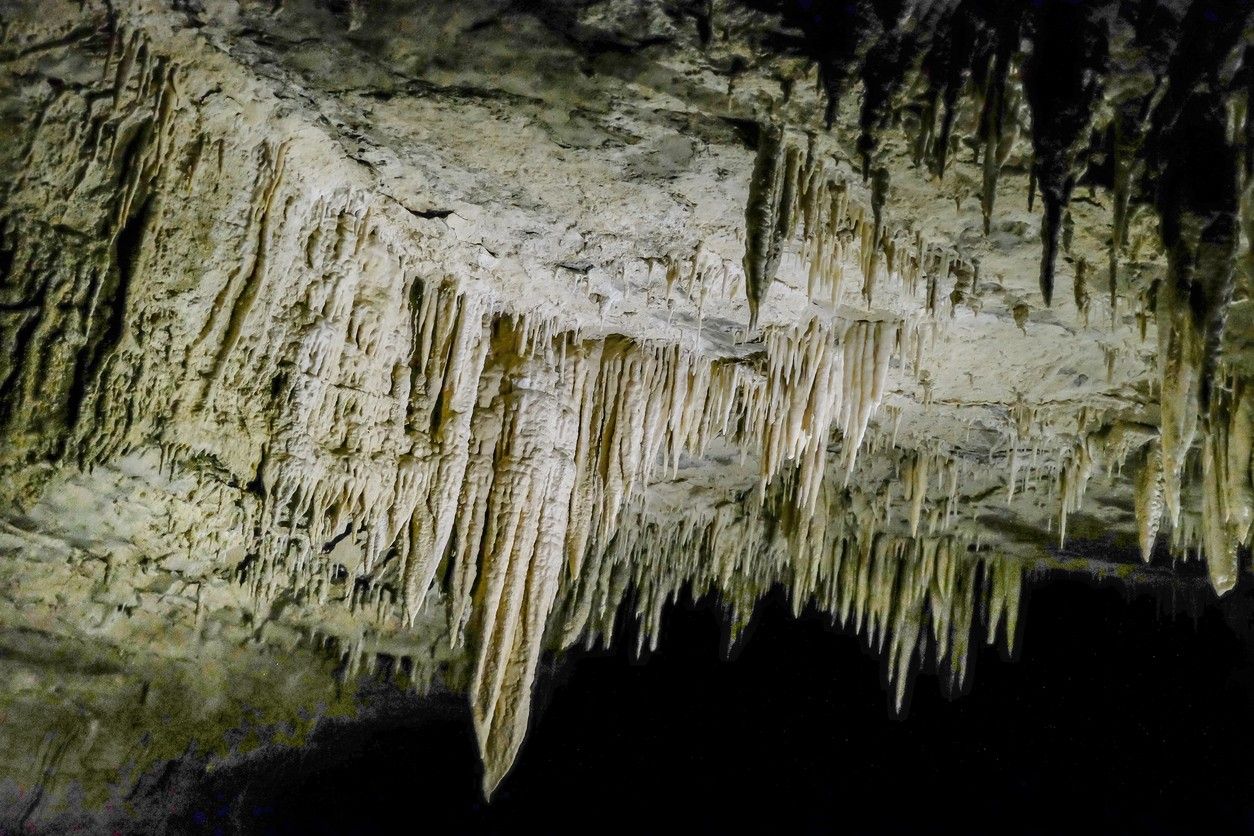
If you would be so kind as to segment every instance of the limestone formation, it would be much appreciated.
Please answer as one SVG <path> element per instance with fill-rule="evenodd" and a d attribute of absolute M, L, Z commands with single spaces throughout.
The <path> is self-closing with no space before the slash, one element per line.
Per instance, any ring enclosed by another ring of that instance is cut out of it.
<path fill-rule="evenodd" d="M 351 711 L 351 684 L 368 672 L 467 695 L 491 793 L 523 745 L 541 658 L 611 639 L 622 612 L 635 618 L 637 647 L 656 645 L 663 607 L 680 596 L 714 594 L 726 605 L 732 642 L 772 586 L 857 632 L 885 659 L 897 708 L 916 669 L 936 663 L 948 688 L 962 688 L 972 641 L 1015 640 L 1025 576 L 1071 571 L 1189 585 L 1188 560 L 1202 560 L 1217 595 L 1240 583 L 1254 532 L 1254 336 L 1248 3 L 861 0 L 825 17 L 806 4 L 763 0 L 413 3 L 402 0 L 0 0 L 0 669 L 0 750 L 0 805 L 16 823 L 55 827 L 76 798 L 98 808 L 154 765 L 252 726 L 251 742 L 300 742 L 295 717 L 315 704 Z M 281 669 L 284 684 L 259 697 L 258 670 Z M 1075 558 L 1074 539 L 1111 552 L 1110 561 Z M 1070 271 L 1073 294 L 1054 294 L 1055 276 Z"/>

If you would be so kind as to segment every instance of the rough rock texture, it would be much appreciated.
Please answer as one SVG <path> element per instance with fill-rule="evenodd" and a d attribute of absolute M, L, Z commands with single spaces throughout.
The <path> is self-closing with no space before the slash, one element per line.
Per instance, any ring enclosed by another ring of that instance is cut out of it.
<path fill-rule="evenodd" d="M 0 642 L 0 749 L 21 753 L 0 767 L 6 813 L 23 824 L 50 822 L 84 793 L 95 804 L 187 745 L 220 745 L 232 728 L 274 729 L 351 705 L 328 671 L 350 682 L 366 667 L 469 693 L 490 792 L 519 751 L 541 653 L 611 638 L 616 612 L 634 606 L 643 642 L 656 642 L 661 607 L 684 590 L 722 595 L 735 632 L 774 583 L 858 629 L 887 657 L 899 706 L 911 671 L 931 659 L 959 686 L 970 640 L 1015 635 L 1023 572 L 1080 571 L 1191 584 L 1183 558 L 1201 557 L 1219 594 L 1236 585 L 1253 518 L 1254 316 L 1249 298 L 1246 15 L 1243 4 L 1129 3 L 860 2 L 824 17 L 802 2 L 442 2 L 274 0 L 9 0 L 0 4 Z M 1149 567 L 1094 557 L 1139 548 Z M 153 708 L 153 694 L 177 694 L 178 708 Z"/>

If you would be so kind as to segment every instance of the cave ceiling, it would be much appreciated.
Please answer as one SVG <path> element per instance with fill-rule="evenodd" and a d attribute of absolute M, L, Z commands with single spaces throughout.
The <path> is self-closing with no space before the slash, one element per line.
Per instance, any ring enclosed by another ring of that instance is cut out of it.
<path fill-rule="evenodd" d="M 655 645 L 664 604 L 713 592 L 726 607 L 731 642 L 772 587 L 860 632 L 887 661 L 890 701 L 899 706 L 917 668 L 935 666 L 945 688 L 962 689 L 972 641 L 1015 643 L 1022 587 L 1054 572 L 1223 596 L 1248 574 L 1253 504 L 1254 312 L 1250 299 L 1254 68 L 1248 2 L 999 0 L 534 0 L 74 0 L 0 0 L 0 667 L 5 670 L 0 748 L 19 753 L 0 778 L 22 815 L 49 816 L 72 781 L 110 793 L 119 773 L 179 755 L 191 738 L 257 744 L 311 704 L 352 712 L 341 682 L 378 670 L 400 682 L 464 692 L 472 709 L 490 793 L 522 746 L 541 657 L 613 639 Z M 133 739 L 167 717 L 137 757 Z M 48 785 L 32 807 L 20 786 Z"/>

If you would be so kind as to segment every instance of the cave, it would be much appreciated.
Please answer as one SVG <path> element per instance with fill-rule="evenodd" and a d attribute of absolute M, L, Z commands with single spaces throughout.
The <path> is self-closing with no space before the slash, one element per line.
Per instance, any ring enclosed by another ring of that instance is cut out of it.
<path fill-rule="evenodd" d="M 0 0 L 0 833 L 646 832 L 667 826 L 737 833 L 764 816 L 780 832 L 1250 832 L 1254 818 L 1254 566 L 1254 2 L 1224 0 Z"/>

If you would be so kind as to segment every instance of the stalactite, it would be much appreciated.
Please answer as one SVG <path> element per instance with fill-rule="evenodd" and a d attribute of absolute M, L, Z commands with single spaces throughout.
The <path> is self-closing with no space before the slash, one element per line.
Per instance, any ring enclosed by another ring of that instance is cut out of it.
<path fill-rule="evenodd" d="M 883 396 L 891 354 L 896 341 L 897 325 L 893 323 L 858 321 L 851 325 L 844 338 L 844 352 L 842 396 L 839 423 L 843 438 L 843 451 L 847 480 L 851 474 L 871 416 L 877 408 Z"/>
<path fill-rule="evenodd" d="M 1108 256 L 1108 291 L 1112 325 L 1116 322 L 1118 303 L 1119 254 L 1127 245 L 1132 206 L 1133 191 L 1144 169 L 1143 151 L 1149 126 L 1149 117 L 1159 100 L 1164 89 L 1162 78 L 1170 45 L 1161 43 L 1162 29 L 1155 29 L 1153 14 L 1139 18 L 1135 27 L 1136 41 L 1144 47 L 1135 53 L 1142 66 L 1127 68 L 1125 87 L 1115 92 L 1112 121 L 1114 168 L 1112 190 L 1112 225 Z"/>
<path fill-rule="evenodd" d="M 1142 560 L 1146 562 L 1150 560 L 1159 529 L 1164 507 L 1164 481 L 1162 453 L 1158 441 L 1148 444 L 1134 484 L 1134 503 L 1138 527 L 1138 538 Z"/>
<path fill-rule="evenodd" d="M 1035 20 L 1032 51 L 1023 70 L 1025 94 L 1032 111 L 1035 185 L 1040 189 L 1044 206 L 1041 230 L 1043 248 L 1040 272 L 1040 286 L 1046 306 L 1051 305 L 1054 283 L 1054 273 L 1064 214 L 1068 206 L 1075 179 L 1073 169 L 1081 141 L 1087 137 L 1091 111 L 1100 93 L 1102 68 L 1106 61 L 1108 17 L 1112 8 L 1104 3 L 1082 4 L 1047 3 L 1041 6 Z"/>
<path fill-rule="evenodd" d="M 1211 584 L 1217 593 L 1224 594 L 1236 586 L 1238 571 L 1238 542 L 1229 525 L 1229 505 L 1226 451 L 1226 431 L 1213 427 L 1202 443 L 1202 516 L 1203 539 L 1207 569 Z"/>
<path fill-rule="evenodd" d="M 883 210 L 886 202 L 889 185 L 889 173 L 885 167 L 877 167 L 872 178 L 872 187 L 871 204 L 873 216 L 873 223 L 870 230 L 869 247 L 867 240 L 863 240 L 864 280 L 862 294 L 868 306 L 873 305 L 875 280 L 878 266 L 878 258 L 881 247 L 880 242 L 884 233 L 883 220 Z"/>
<path fill-rule="evenodd" d="M 790 143 L 782 126 L 764 126 L 759 132 L 759 145 L 751 179 L 745 217 L 745 253 L 743 262 L 750 313 L 750 328 L 756 327 L 759 312 L 777 272 L 784 245 L 791 238 L 796 218 L 801 157 L 799 148 Z"/>
<path fill-rule="evenodd" d="M 1017 134 L 1017 122 L 1012 118 L 1018 103 L 1012 100 L 1008 83 L 1013 55 L 1018 48 L 1020 22 L 1012 3 L 1005 3 L 998 20 L 993 53 L 987 71 L 986 93 L 980 119 L 980 136 L 983 148 L 981 205 L 985 235 L 989 235 L 995 200 L 999 173 L 1012 147 Z"/>
<path fill-rule="evenodd" d="M 1077 442 L 1059 470 L 1060 483 L 1058 492 L 1060 500 L 1059 521 L 1059 548 L 1065 547 L 1067 532 L 1068 514 L 1082 509 L 1084 496 L 1095 464 L 1093 452 L 1086 436 Z"/>
<path fill-rule="evenodd" d="M 980 27 L 969 17 L 960 13 L 940 15 L 936 32 L 922 60 L 922 69 L 928 80 L 927 99 L 928 116 L 924 118 L 924 145 L 931 147 L 931 166 L 938 176 L 943 178 L 947 168 L 954 124 L 957 114 L 958 104 L 969 70 L 969 62 Z M 939 132 L 932 138 L 938 108 L 941 114 Z M 924 156 L 927 148 L 920 148 L 920 156 Z"/>
<path fill-rule="evenodd" d="M 909 514 L 909 521 L 911 537 L 917 536 L 924 502 L 926 497 L 930 457 L 919 454 L 911 465 L 908 477 L 905 482 L 908 492 L 907 498 L 911 502 Z"/>
<path fill-rule="evenodd" d="M 1082 257 L 1076 260 L 1074 264 L 1073 289 L 1073 294 L 1078 316 L 1084 327 L 1088 327 L 1089 319 L 1090 294 L 1087 288 L 1087 281 L 1088 265 L 1087 260 Z"/>

